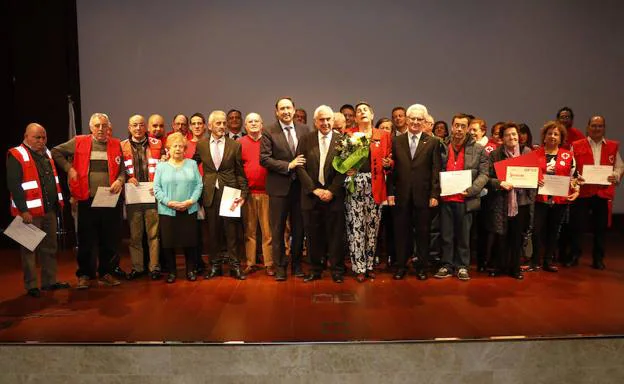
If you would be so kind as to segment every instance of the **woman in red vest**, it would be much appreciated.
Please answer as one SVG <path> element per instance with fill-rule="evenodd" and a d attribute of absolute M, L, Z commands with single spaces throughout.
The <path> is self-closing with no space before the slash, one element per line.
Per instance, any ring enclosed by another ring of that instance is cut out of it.
<path fill-rule="evenodd" d="M 355 189 L 353 193 L 348 193 L 345 201 L 348 249 L 352 263 L 352 270 L 357 276 L 357 282 L 363 282 L 368 278 L 374 278 L 373 264 L 376 248 L 376 243 L 381 217 L 381 204 L 387 199 L 385 175 L 392 166 L 391 153 L 391 137 L 387 131 L 373 128 L 374 113 L 372 107 L 366 103 L 360 102 L 356 107 L 356 127 L 346 129 L 345 133 L 350 136 L 357 132 L 363 133 L 370 138 L 370 150 L 369 155 L 360 168 L 347 171 L 347 175 L 354 179 Z"/>
<path fill-rule="evenodd" d="M 550 272 L 557 272 L 557 267 L 552 264 L 558 238 L 559 228 L 569 202 L 573 201 L 579 196 L 579 188 L 576 177 L 576 163 L 572 152 L 561 147 L 562 143 L 566 143 L 567 131 L 563 125 L 556 121 L 548 121 L 541 130 L 541 138 L 542 146 L 535 150 L 540 160 L 540 166 L 542 174 L 566 177 L 570 177 L 570 185 L 567 196 L 555 196 L 538 193 L 535 205 L 533 242 L 533 252 L 529 270 L 536 270 L 540 265 L 540 249 L 544 248 L 543 263 L 543 270 Z M 543 178 L 539 183 L 540 188 L 544 186 Z"/>

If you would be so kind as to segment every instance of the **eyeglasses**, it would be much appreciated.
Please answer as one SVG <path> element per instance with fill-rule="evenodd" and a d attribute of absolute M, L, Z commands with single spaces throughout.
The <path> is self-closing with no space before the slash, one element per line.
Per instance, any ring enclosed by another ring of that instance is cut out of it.
<path fill-rule="evenodd" d="M 421 124 L 425 122 L 426 119 L 424 118 L 412 117 L 408 117 L 408 120 Z"/>

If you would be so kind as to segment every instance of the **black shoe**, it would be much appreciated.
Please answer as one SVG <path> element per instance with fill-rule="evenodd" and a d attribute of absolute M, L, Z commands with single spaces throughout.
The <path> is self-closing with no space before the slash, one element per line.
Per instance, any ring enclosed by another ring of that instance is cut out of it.
<path fill-rule="evenodd" d="M 292 275 L 296 277 L 301 278 L 305 277 L 305 274 L 302 269 L 301 265 L 297 264 L 292 266 Z"/>
<path fill-rule="evenodd" d="M 524 274 L 523 276 L 522 272 L 515 272 L 517 273 L 512 273 L 511 276 L 512 277 L 518 280 L 523 280 L 524 278 Z"/>
<path fill-rule="evenodd" d="M 334 274 L 332 274 L 332 280 L 336 283 L 342 283 L 344 282 L 344 278 L 343 278 L 342 274 L 336 273 Z"/>
<path fill-rule="evenodd" d="M 170 284 L 175 282 L 176 278 L 176 275 L 171 273 L 167 276 L 166 282 Z"/>
<path fill-rule="evenodd" d="M 549 272 L 558 272 L 558 268 L 555 266 L 551 264 L 544 264 L 542 268 L 544 271 Z"/>
<path fill-rule="evenodd" d="M 579 261 L 578 257 L 573 257 L 572 259 L 568 260 L 565 264 L 566 267 L 572 267 L 577 266 L 579 265 Z"/>
<path fill-rule="evenodd" d="M 394 273 L 393 279 L 398 280 L 402 280 L 405 276 L 407 272 L 408 271 L 404 268 L 399 268 L 395 274 Z"/>
<path fill-rule="evenodd" d="M 121 267 L 117 266 L 112 270 L 112 274 L 117 277 L 120 278 L 126 278 L 126 274 Z"/>
<path fill-rule="evenodd" d="M 492 270 L 488 273 L 489 277 L 495 277 L 499 276 L 500 272 L 497 270 Z"/>
<path fill-rule="evenodd" d="M 310 282 L 316 280 L 320 280 L 322 275 L 314 273 L 310 273 L 310 274 L 304 277 L 303 281 L 306 282 Z"/>
<path fill-rule="evenodd" d="M 27 295 L 34 298 L 38 298 L 41 297 L 41 291 L 38 289 L 40 288 L 32 288 L 27 290 Z"/>
<path fill-rule="evenodd" d="M 161 277 L 161 272 L 159 271 L 152 271 L 150 274 L 151 279 L 154 280 L 159 280 Z"/>
<path fill-rule="evenodd" d="M 481 265 L 480 264 L 477 268 L 477 272 L 482 273 L 486 272 L 486 267 Z"/>
<path fill-rule="evenodd" d="M 221 266 L 219 266 L 213 265 L 210 270 L 204 277 L 206 279 L 210 279 L 214 278 L 218 276 L 223 276 L 223 272 Z"/>
<path fill-rule="evenodd" d="M 71 287 L 69 283 L 65 282 L 57 282 L 53 284 L 47 286 L 41 287 L 41 290 L 46 291 L 52 291 L 62 289 L 68 289 Z"/>
<path fill-rule="evenodd" d="M 187 274 L 187 280 L 193 282 L 197 280 L 197 276 L 195 272 L 190 272 L 188 273 Z"/>
<path fill-rule="evenodd" d="M 145 272 L 139 272 L 133 269 L 131 272 L 126 275 L 126 279 L 129 280 L 133 280 L 141 277 L 145 275 Z"/>
<path fill-rule="evenodd" d="M 241 271 L 240 267 L 230 268 L 230 276 L 235 278 L 236 279 L 241 280 L 245 280 L 246 279 L 246 275 Z"/>
<path fill-rule="evenodd" d="M 418 280 L 425 281 L 423 280 L 427 280 L 428 277 L 426 272 L 422 270 L 418 270 L 416 275 Z"/>
<path fill-rule="evenodd" d="M 592 268 L 599 270 L 604 270 L 606 266 L 605 265 L 602 261 L 594 261 L 592 264 Z"/>
<path fill-rule="evenodd" d="M 287 280 L 287 276 L 286 272 L 284 268 L 277 268 L 275 275 L 275 280 L 278 281 L 285 281 Z"/>

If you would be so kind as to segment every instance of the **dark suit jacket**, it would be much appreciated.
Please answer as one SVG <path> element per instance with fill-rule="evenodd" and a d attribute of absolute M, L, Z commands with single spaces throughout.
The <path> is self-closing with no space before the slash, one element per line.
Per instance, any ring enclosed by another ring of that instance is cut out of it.
<path fill-rule="evenodd" d="M 428 208 L 430 198 L 440 199 L 440 188 L 439 173 L 441 168 L 440 149 L 440 142 L 435 138 L 423 132 L 421 136 L 413 159 L 412 160 L 408 141 L 410 136 L 406 134 L 394 137 L 392 145 L 392 151 L 394 158 L 394 168 L 390 178 L 391 182 L 387 183 L 389 196 L 395 196 L 396 205 L 400 207 L 406 205 L 411 195 L 416 208 Z"/>
<path fill-rule="evenodd" d="M 197 141 L 196 154 L 200 158 L 204 173 L 203 178 L 203 205 L 209 208 L 212 204 L 216 188 L 216 182 L 218 178 L 220 188 L 227 186 L 241 190 L 241 197 L 246 199 L 248 192 L 248 183 L 244 171 L 242 161 L 242 147 L 240 143 L 229 138 L 225 137 L 225 141 L 223 157 L 220 165 L 219 170 L 216 169 L 212 159 L 210 142 L 211 136 Z"/>
<path fill-rule="evenodd" d="M 260 164 L 268 170 L 266 182 L 266 190 L 269 195 L 285 197 L 289 194 L 291 184 L 295 180 L 296 170 L 288 170 L 288 163 L 293 160 L 295 156 L 290 151 L 286 137 L 278 121 L 276 122 L 264 128 L 261 141 Z M 294 124 L 299 146 L 303 137 L 311 131 L 307 125 Z"/>
<path fill-rule="evenodd" d="M 333 131 L 324 166 L 324 171 L 325 185 L 321 185 L 318 180 L 320 163 L 320 145 L 318 135 L 318 131 L 314 130 L 300 139 L 298 146 L 297 155 L 302 154 L 306 159 L 306 164 L 296 168 L 297 175 L 300 181 L 302 187 L 301 196 L 301 202 L 302 210 L 310 210 L 314 209 L 315 205 L 322 201 L 312 192 L 317 188 L 328 189 L 334 196 L 330 204 L 330 210 L 343 210 L 345 193 L 344 184 L 346 176 L 336 171 L 332 165 L 333 158 L 338 155 L 336 151 L 336 144 L 343 136 Z"/>

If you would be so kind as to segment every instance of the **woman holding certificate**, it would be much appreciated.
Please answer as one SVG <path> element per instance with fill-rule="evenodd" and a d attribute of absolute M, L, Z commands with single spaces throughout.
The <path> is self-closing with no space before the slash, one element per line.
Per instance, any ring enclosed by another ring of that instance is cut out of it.
<path fill-rule="evenodd" d="M 566 142 L 567 132 L 564 126 L 556 121 L 549 121 L 543 127 L 541 131 L 542 146 L 536 152 L 539 158 L 539 165 L 544 176 L 539 183 L 540 187 L 536 198 L 534 222 L 534 241 L 533 253 L 529 270 L 536 270 L 540 265 L 540 248 L 544 249 L 542 269 L 549 272 L 557 272 L 557 267 L 553 265 L 553 258 L 557 243 L 559 228 L 568 204 L 577 198 L 580 190 L 576 179 L 576 163 L 572 152 L 559 146 Z"/>
<path fill-rule="evenodd" d="M 493 277 L 505 272 L 520 281 L 523 277 L 520 267 L 520 259 L 522 248 L 522 237 L 529 225 L 530 213 L 530 207 L 533 203 L 535 198 L 535 188 L 515 188 L 511 182 L 498 179 L 494 167 L 494 163 L 531 152 L 531 148 L 519 145 L 519 126 L 512 122 L 507 122 L 500 128 L 499 135 L 504 143 L 490 154 L 490 176 L 488 190 L 492 192 L 490 203 L 490 213 L 488 223 L 489 230 L 494 236 L 494 247 L 492 252 L 494 269 L 489 274 Z"/>
<path fill-rule="evenodd" d="M 161 242 L 163 250 L 163 260 L 167 265 L 168 274 L 167 283 L 175 283 L 176 277 L 175 248 L 183 248 L 186 259 L 187 280 L 196 281 L 196 272 L 197 220 L 198 200 L 201 195 L 203 185 L 196 161 L 184 158 L 187 143 L 186 139 L 181 133 L 177 132 L 170 135 L 167 140 L 170 157 L 167 162 L 160 162 L 157 166 L 154 181 L 154 192 L 158 205 Z"/>

